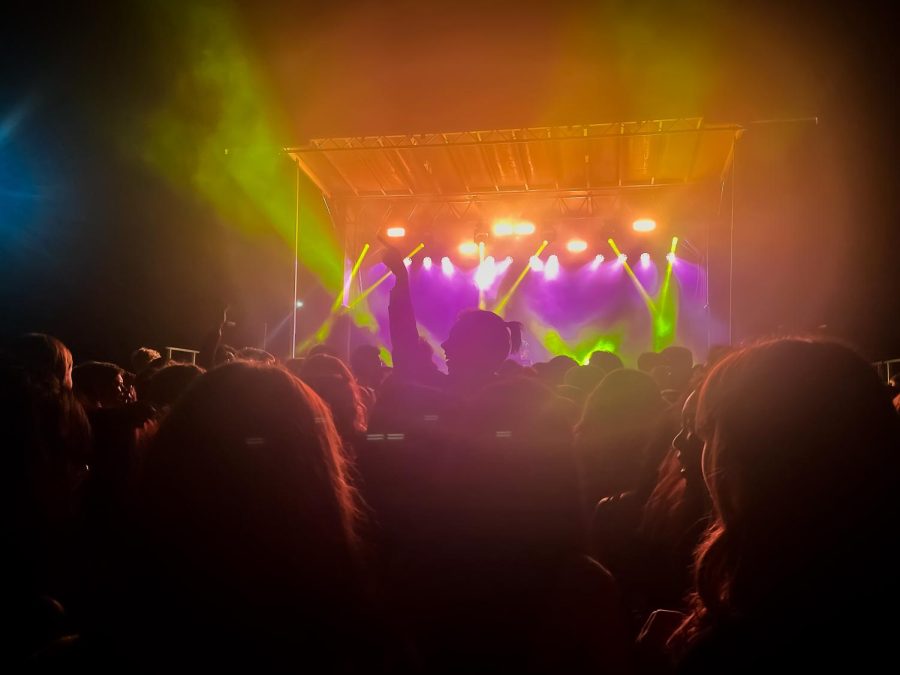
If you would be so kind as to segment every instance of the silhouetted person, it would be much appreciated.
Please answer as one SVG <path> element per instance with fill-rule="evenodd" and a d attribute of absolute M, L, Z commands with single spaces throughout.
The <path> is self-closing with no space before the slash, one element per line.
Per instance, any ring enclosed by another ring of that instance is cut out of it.
<path fill-rule="evenodd" d="M 844 346 L 823 342 L 787 338 L 758 345 L 727 356 L 709 375 L 700 396 L 696 427 L 705 444 L 702 459 L 703 476 L 711 494 L 715 520 L 697 552 L 694 609 L 671 645 L 690 642 L 679 671 L 686 673 L 787 671 L 828 672 L 862 672 L 884 669 L 885 659 L 894 659 L 897 619 L 894 610 L 898 596 L 895 556 L 897 524 L 898 421 L 871 366 Z"/>
<path fill-rule="evenodd" d="M 377 649 L 379 624 L 368 612 L 357 532 L 358 499 L 348 479 L 348 467 L 328 407 L 306 385 L 279 368 L 251 362 L 235 362 L 205 373 L 186 391 L 163 422 L 148 456 L 140 503 L 143 524 L 131 595 L 125 598 L 134 621 L 119 638 L 135 646 L 128 653 L 139 663 L 168 671 L 172 667 L 264 671 L 298 668 L 326 672 L 352 672 L 360 665 L 368 672 L 383 667 L 383 655 Z"/>
<path fill-rule="evenodd" d="M 157 408 L 165 408 L 174 404 L 193 382 L 205 371 L 197 365 L 185 363 L 170 363 L 170 364 L 154 372 L 147 385 L 146 390 L 145 400 Z"/>
<path fill-rule="evenodd" d="M 639 371 L 620 369 L 608 374 L 587 399 L 582 417 L 576 428 L 576 449 L 589 503 L 595 503 L 601 499 L 636 489 L 651 446 L 658 438 L 658 424 L 665 405 L 658 388 L 648 375 Z"/>
<path fill-rule="evenodd" d="M 653 352 L 644 352 L 639 355 L 637 359 L 637 369 L 652 375 L 653 369 L 662 364 L 662 360 L 660 354 Z"/>
<path fill-rule="evenodd" d="M 590 365 L 597 367 L 608 374 L 616 370 L 623 369 L 624 365 L 622 359 L 617 355 L 610 351 L 604 350 L 599 350 L 592 353 L 589 361 Z"/>
<path fill-rule="evenodd" d="M 361 345 L 354 350 L 350 360 L 350 367 L 357 381 L 360 385 L 377 391 L 390 371 L 383 362 L 378 348 L 372 345 Z"/>

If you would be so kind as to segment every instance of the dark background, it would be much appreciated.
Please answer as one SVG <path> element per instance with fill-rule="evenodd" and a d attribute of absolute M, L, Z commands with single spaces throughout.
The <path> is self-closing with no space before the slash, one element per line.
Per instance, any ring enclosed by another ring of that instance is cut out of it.
<path fill-rule="evenodd" d="M 559 1 L 551 3 L 425 2 L 219 3 L 234 12 L 242 39 L 289 127 L 284 146 L 312 137 L 499 128 L 703 115 L 709 120 L 750 125 L 736 152 L 734 329 L 737 339 L 776 333 L 818 331 L 857 343 L 872 360 L 900 356 L 900 278 L 895 263 L 900 246 L 896 181 L 898 153 L 895 26 L 886 5 L 782 3 L 772 7 L 746 3 L 588 3 Z M 72 346 L 77 358 L 123 359 L 140 344 L 195 346 L 224 301 L 235 304 L 245 343 L 259 340 L 261 321 L 277 322 L 290 296 L 290 253 L 276 236 L 245 237 L 202 199 L 180 189 L 123 151 L 120 130 L 147 111 L 166 104 L 185 66 L 176 12 L 145 3 L 5 9 L 0 36 L 3 69 L 0 88 L 0 332 L 4 338 L 26 330 L 50 331 Z M 215 119 L 217 102 L 198 100 L 198 128 Z M 758 125 L 752 121 L 812 116 L 820 122 Z"/>

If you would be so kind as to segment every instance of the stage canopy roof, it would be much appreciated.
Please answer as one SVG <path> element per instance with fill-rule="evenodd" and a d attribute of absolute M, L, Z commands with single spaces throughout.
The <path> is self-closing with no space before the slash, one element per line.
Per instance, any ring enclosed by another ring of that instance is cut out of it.
<path fill-rule="evenodd" d="M 377 227 L 399 220 L 414 225 L 432 226 L 445 221 L 483 220 L 512 212 L 533 218 L 601 218 L 622 213 L 625 207 L 674 190 L 684 194 L 694 187 L 719 185 L 730 168 L 734 143 L 744 129 L 736 124 L 707 124 L 702 117 L 647 121 L 484 131 L 314 139 L 302 146 L 285 149 L 321 191 L 338 225 Z"/>

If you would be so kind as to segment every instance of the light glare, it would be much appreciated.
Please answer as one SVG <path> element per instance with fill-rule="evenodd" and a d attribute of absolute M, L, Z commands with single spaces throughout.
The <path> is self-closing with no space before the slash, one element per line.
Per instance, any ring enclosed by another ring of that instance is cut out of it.
<path fill-rule="evenodd" d="M 386 232 L 387 236 L 391 238 L 401 238 L 406 235 L 406 231 L 404 227 L 389 227 Z"/>
<path fill-rule="evenodd" d="M 652 231 L 656 229 L 656 222 L 652 219 L 646 218 L 644 219 L 638 219 L 633 222 L 633 227 L 634 231 L 641 232 L 648 232 Z"/>
<path fill-rule="evenodd" d="M 478 245 L 473 241 L 466 241 L 459 245 L 458 249 L 459 253 L 463 255 L 470 256 L 477 254 L 479 249 Z"/>

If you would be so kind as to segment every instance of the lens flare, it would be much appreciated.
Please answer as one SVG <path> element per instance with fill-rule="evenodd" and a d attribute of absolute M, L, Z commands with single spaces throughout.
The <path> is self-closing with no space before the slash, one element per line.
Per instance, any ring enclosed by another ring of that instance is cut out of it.
<path fill-rule="evenodd" d="M 387 236 L 391 238 L 401 238 L 406 235 L 406 231 L 404 227 L 398 227 L 389 227 L 386 231 Z"/>

